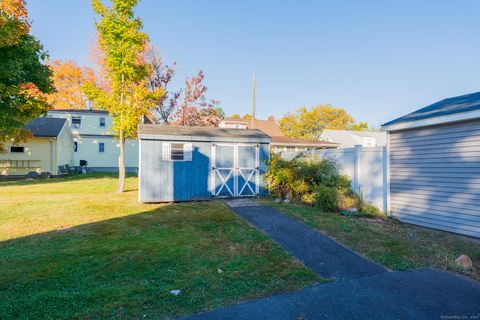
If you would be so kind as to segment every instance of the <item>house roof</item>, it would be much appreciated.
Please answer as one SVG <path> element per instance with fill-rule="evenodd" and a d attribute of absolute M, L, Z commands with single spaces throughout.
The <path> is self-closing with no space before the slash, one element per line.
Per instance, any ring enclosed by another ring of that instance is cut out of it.
<path fill-rule="evenodd" d="M 67 121 L 67 119 L 61 118 L 52 118 L 43 117 L 37 118 L 32 120 L 25 125 L 24 128 L 30 131 L 34 137 L 58 137 L 62 129 Z"/>
<path fill-rule="evenodd" d="M 109 112 L 105 110 L 91 109 L 51 109 L 53 110 L 49 110 L 49 112 L 60 112 L 79 113 L 86 113 L 103 114 L 109 114 Z"/>
<path fill-rule="evenodd" d="M 363 145 L 363 137 L 371 137 L 376 139 L 376 144 L 380 146 L 387 144 L 387 136 L 386 132 L 374 131 L 364 131 L 342 130 L 336 130 L 326 129 L 322 132 L 321 137 L 322 139 L 339 144 L 343 147 L 353 147 L 356 145 Z"/>
<path fill-rule="evenodd" d="M 254 129 L 257 129 L 263 132 L 272 138 L 272 145 L 299 146 L 322 147 L 337 147 L 339 144 L 330 142 L 290 138 L 285 136 L 278 125 L 273 116 L 269 116 L 267 120 L 263 120 L 255 119 L 253 123 L 251 119 L 247 120 L 246 119 L 228 118 L 223 119 L 224 122 L 237 123 L 241 123 L 246 124 L 248 129 L 252 129 L 252 124 Z M 240 129 L 233 129 L 236 130 L 242 130 Z"/>
<path fill-rule="evenodd" d="M 235 123 L 242 123 L 246 124 L 248 120 L 249 122 L 250 120 L 241 119 L 228 117 L 224 117 L 222 121 L 226 122 Z"/>
<path fill-rule="evenodd" d="M 272 145 L 283 145 L 302 146 L 323 147 L 337 147 L 338 145 L 339 144 L 331 142 L 323 141 L 317 141 L 313 140 L 299 139 L 282 136 L 273 136 L 272 139 Z"/>
<path fill-rule="evenodd" d="M 273 117 L 269 117 L 269 119 L 265 120 L 254 119 L 253 126 L 252 125 L 252 121 L 250 120 L 246 120 L 246 122 L 247 128 L 252 129 L 252 128 L 257 129 L 258 129 L 272 137 L 275 136 L 283 136 L 283 133 Z"/>
<path fill-rule="evenodd" d="M 259 130 L 255 129 L 242 129 L 244 130 L 225 128 L 197 127 L 177 126 L 158 125 L 146 124 L 141 124 L 138 128 L 138 133 L 141 138 L 147 138 L 150 136 L 156 136 L 175 137 L 179 138 L 184 137 L 184 140 L 200 140 L 204 138 L 223 138 L 232 140 L 241 139 L 246 139 L 261 140 L 270 143 L 271 137 Z"/>
<path fill-rule="evenodd" d="M 382 125 L 382 128 L 396 124 L 416 121 L 438 117 L 473 111 L 480 110 L 480 92 L 478 92 L 469 94 L 445 99 L 420 109 L 411 113 L 388 122 Z"/>

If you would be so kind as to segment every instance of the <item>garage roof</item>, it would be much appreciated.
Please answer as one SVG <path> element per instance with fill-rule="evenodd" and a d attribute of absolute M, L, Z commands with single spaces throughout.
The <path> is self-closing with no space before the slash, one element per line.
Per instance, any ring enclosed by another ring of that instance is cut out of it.
<path fill-rule="evenodd" d="M 240 140 L 261 140 L 265 142 L 270 142 L 271 140 L 270 136 L 257 129 L 239 129 L 221 128 L 199 127 L 176 126 L 141 124 L 138 128 L 138 133 L 140 138 L 163 138 L 161 137 L 177 140 L 204 140 L 209 138 L 213 141 L 224 140 L 226 139 L 232 141 L 239 139 Z"/>
<path fill-rule="evenodd" d="M 67 121 L 67 119 L 63 118 L 50 118 L 43 117 L 37 118 L 32 120 L 25 125 L 24 128 L 30 130 L 34 137 L 57 137 L 60 133 L 62 129 Z"/>
<path fill-rule="evenodd" d="M 437 123 L 424 121 L 425 125 L 430 125 L 447 122 L 459 121 L 464 119 L 460 117 L 455 117 L 445 118 L 448 116 L 456 115 L 462 113 L 470 112 L 480 110 L 480 92 L 478 92 L 469 94 L 445 99 L 420 109 L 411 113 L 388 122 L 381 126 L 388 130 L 391 126 L 399 124 L 442 117 L 447 121 L 441 121 Z M 470 119 L 474 116 L 479 117 L 477 114 L 471 114 L 471 117 L 467 117 Z M 454 121 L 448 121 L 449 119 Z"/>

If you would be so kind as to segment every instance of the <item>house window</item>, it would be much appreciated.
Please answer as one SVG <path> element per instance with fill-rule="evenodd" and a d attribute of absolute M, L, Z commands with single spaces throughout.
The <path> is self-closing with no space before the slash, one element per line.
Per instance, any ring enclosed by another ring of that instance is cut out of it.
<path fill-rule="evenodd" d="M 372 137 L 365 137 L 363 141 L 363 146 L 366 147 L 375 147 L 376 145 L 376 139 Z"/>
<path fill-rule="evenodd" d="M 72 117 L 71 122 L 71 124 L 72 128 L 80 128 L 81 126 L 81 117 Z"/>
<path fill-rule="evenodd" d="M 100 153 L 104 153 L 105 151 L 105 144 L 103 142 L 99 142 L 101 143 L 98 143 L 98 152 Z"/>
<path fill-rule="evenodd" d="M 106 121 L 105 117 L 100 117 L 99 120 L 99 126 L 101 127 L 105 127 Z"/>
<path fill-rule="evenodd" d="M 79 142 L 75 141 L 74 140 L 73 147 L 74 152 L 77 152 L 78 150 L 78 143 Z"/>
<path fill-rule="evenodd" d="M 163 155 L 162 159 L 169 161 L 192 161 L 192 143 L 163 142 Z"/>
<path fill-rule="evenodd" d="M 15 146 L 11 146 L 10 148 L 10 152 L 13 153 L 24 153 L 24 147 Z"/>

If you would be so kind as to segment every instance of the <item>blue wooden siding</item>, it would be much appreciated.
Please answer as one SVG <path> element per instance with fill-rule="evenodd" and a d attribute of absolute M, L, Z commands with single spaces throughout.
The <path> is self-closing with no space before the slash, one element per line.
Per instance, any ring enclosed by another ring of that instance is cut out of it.
<path fill-rule="evenodd" d="M 218 179 L 216 179 L 216 186 L 212 186 L 212 169 L 214 165 L 212 157 L 212 142 L 198 142 L 184 141 L 192 143 L 192 161 L 168 161 L 162 159 L 162 145 L 165 140 L 152 140 L 142 139 L 140 143 L 139 198 L 140 202 L 158 202 L 204 200 L 212 198 L 212 187 L 218 187 Z M 259 178 L 252 187 L 255 191 L 257 182 L 259 186 L 259 193 L 264 196 L 267 192 L 263 179 L 264 174 L 268 168 L 269 152 L 269 144 L 263 143 L 259 145 Z M 232 147 L 216 146 L 216 166 L 234 167 L 234 157 Z M 245 148 L 239 147 L 239 163 L 253 166 L 255 159 L 255 148 Z M 233 190 L 234 179 L 233 174 L 228 182 L 229 186 Z"/>

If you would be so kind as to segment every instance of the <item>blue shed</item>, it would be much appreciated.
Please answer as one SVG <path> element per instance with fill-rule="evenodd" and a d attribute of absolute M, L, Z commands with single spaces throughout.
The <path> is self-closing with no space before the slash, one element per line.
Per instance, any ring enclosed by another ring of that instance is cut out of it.
<path fill-rule="evenodd" d="M 270 136 L 256 129 L 237 129 L 169 126 L 159 125 L 140 125 L 138 129 L 139 145 L 139 202 L 160 202 L 202 200 L 214 198 L 243 197 L 264 195 L 267 191 L 265 187 L 263 177 L 268 167 Z"/>

